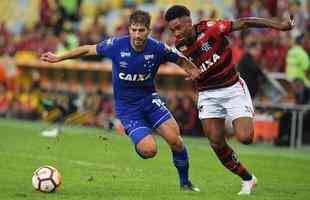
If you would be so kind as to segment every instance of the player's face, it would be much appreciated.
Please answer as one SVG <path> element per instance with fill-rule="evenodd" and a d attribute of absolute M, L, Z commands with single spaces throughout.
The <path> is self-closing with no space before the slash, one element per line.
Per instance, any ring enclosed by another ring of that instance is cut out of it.
<path fill-rule="evenodd" d="M 184 17 L 173 19 L 175 20 L 171 20 L 168 24 L 168 27 L 172 33 L 176 38 L 178 41 L 187 40 L 192 36 L 192 22 L 190 17 L 184 16 Z"/>
<path fill-rule="evenodd" d="M 141 24 L 131 24 L 129 27 L 129 32 L 132 45 L 134 45 L 136 47 L 143 47 L 145 44 L 147 40 L 147 38 L 150 32 L 150 29 L 145 26 Z"/>

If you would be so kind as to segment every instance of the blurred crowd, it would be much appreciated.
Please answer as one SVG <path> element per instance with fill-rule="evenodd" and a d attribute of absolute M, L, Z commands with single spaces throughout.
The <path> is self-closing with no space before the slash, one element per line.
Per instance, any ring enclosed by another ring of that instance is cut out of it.
<path fill-rule="evenodd" d="M 11 117 L 20 119 L 37 120 L 43 120 L 53 122 L 65 123 L 71 125 L 76 124 L 80 125 L 102 127 L 108 129 L 115 129 L 121 133 L 123 128 L 119 120 L 115 118 L 113 97 L 111 93 L 101 89 L 96 88 L 78 87 L 70 87 L 64 82 L 58 83 L 54 82 L 52 86 L 48 87 L 40 87 L 39 82 L 33 80 L 32 84 L 18 84 L 14 90 L 8 89 L 5 84 L 0 84 L 0 117 Z M 197 135 L 201 134 L 201 129 L 198 119 L 198 115 L 195 103 L 190 95 L 182 95 L 171 92 L 165 95 L 165 101 L 167 106 L 174 115 L 180 126 L 182 133 Z"/>
<path fill-rule="evenodd" d="M 127 34 L 128 16 L 133 9 L 140 8 L 149 11 L 152 16 L 152 36 L 171 45 L 174 39 L 166 28 L 166 23 L 164 19 L 164 11 L 169 4 L 179 3 L 190 4 L 193 8 L 192 13 L 194 20 L 226 18 L 231 19 L 252 16 L 281 20 L 290 13 L 295 16 L 296 28 L 290 32 L 281 32 L 269 29 L 254 29 L 236 32 L 231 35 L 234 57 L 242 76 L 247 82 L 253 98 L 259 96 L 261 83 L 266 73 L 282 73 L 289 83 L 287 87 L 294 93 L 283 101 L 304 104 L 310 101 L 310 68 L 309 64 L 310 46 L 310 0 L 237 0 L 215 1 L 196 1 L 192 2 L 172 0 L 167 2 L 159 0 L 116 0 L 112 2 L 103 0 L 39 0 L 35 11 L 37 18 L 33 23 L 19 23 L 15 26 L 9 25 L 4 21 L 0 21 L 0 57 L 13 57 L 17 59 L 27 60 L 38 59 L 43 52 L 50 51 L 60 53 L 85 44 L 95 44 L 111 36 L 118 36 Z M 58 87 L 53 87 L 53 78 L 45 77 L 50 83 L 43 85 L 40 74 L 35 82 L 31 74 L 31 81 L 25 82 L 20 81 L 16 76 L 11 76 L 11 71 L 2 63 L 0 67 L 0 116 L 11 116 L 23 118 L 39 119 L 43 112 L 42 101 L 48 95 L 52 97 L 53 102 L 57 102 L 67 108 L 74 104 L 76 110 L 81 111 L 87 110 L 93 113 L 87 124 L 106 127 L 119 126 L 114 118 L 113 103 L 111 93 L 103 90 L 98 87 L 89 91 L 81 86 L 77 89 L 71 89 L 76 86 L 64 83 Z M 183 132 L 195 132 L 200 129 L 197 117 L 197 112 L 193 96 L 176 94 L 166 94 L 166 103 L 174 113 L 181 126 Z M 100 57 L 87 57 L 82 60 L 101 61 Z M 94 80 L 93 85 L 97 84 Z"/>

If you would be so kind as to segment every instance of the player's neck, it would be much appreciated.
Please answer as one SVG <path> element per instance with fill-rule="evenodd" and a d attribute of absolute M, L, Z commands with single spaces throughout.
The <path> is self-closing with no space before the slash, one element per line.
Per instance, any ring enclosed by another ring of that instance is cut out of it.
<path fill-rule="evenodd" d="M 186 40 L 185 43 L 187 46 L 191 45 L 195 42 L 197 38 L 197 34 L 195 29 L 192 29 L 192 31 L 190 35 Z"/>
<path fill-rule="evenodd" d="M 134 45 L 132 41 L 130 41 L 130 44 L 135 51 L 137 52 L 141 52 L 145 49 L 146 43 L 146 42 L 142 45 L 136 46 L 138 45 Z"/>

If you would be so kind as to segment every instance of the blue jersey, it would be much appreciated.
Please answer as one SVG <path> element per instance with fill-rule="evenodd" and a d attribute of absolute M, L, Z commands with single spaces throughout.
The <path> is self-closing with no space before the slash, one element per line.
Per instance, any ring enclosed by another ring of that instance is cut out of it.
<path fill-rule="evenodd" d="M 156 40 L 150 37 L 148 39 L 144 50 L 140 52 L 135 51 L 131 45 L 129 35 L 124 37 L 120 37 L 110 38 L 100 43 L 96 46 L 97 54 L 111 59 L 113 64 L 112 70 L 113 84 L 115 103 L 115 108 L 117 113 L 123 109 L 128 109 L 128 105 L 133 104 L 155 92 L 154 78 L 160 65 L 167 62 L 176 62 L 180 56 L 178 53 L 163 43 Z"/>

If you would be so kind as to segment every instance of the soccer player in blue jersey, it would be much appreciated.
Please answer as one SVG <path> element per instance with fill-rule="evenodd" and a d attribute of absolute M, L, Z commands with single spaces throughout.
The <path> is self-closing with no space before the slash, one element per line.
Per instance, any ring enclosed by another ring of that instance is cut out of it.
<path fill-rule="evenodd" d="M 58 56 L 50 52 L 45 53 L 40 57 L 44 61 L 53 63 L 72 58 L 90 55 L 97 55 L 106 57 L 111 59 L 113 64 L 112 71 L 116 115 L 121 121 L 126 130 L 126 134 L 130 137 L 135 146 L 136 151 L 139 156 L 145 159 L 151 158 L 155 156 L 157 152 L 157 148 L 155 140 L 151 134 L 154 129 L 170 146 L 172 153 L 173 161 L 179 175 L 181 189 L 188 191 L 199 191 L 199 189 L 192 184 L 188 177 L 189 163 L 187 150 L 183 141 L 180 135 L 179 127 L 172 115 L 161 100 L 155 89 L 154 82 L 154 78 L 160 65 L 167 62 L 172 62 L 182 67 L 188 74 L 188 79 L 195 79 L 200 76 L 200 72 L 197 67 L 178 52 L 164 44 L 150 37 L 150 15 L 146 12 L 138 10 L 132 13 L 129 19 L 129 36 L 110 38 L 96 45 L 88 45 L 82 46 Z"/>

